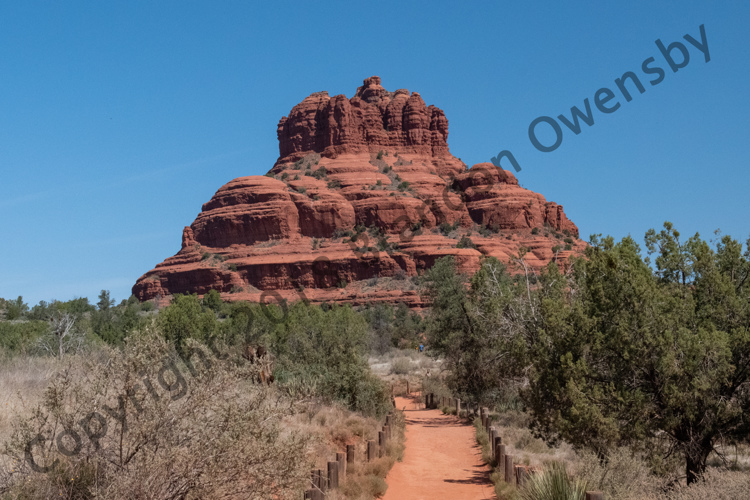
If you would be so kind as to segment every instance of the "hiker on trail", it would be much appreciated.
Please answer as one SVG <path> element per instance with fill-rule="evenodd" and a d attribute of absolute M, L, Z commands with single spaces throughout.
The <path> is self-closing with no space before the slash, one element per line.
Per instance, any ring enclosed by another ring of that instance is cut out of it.
<path fill-rule="evenodd" d="M 423 344 L 420 344 L 419 347 L 419 352 L 423 352 L 424 348 Z"/>

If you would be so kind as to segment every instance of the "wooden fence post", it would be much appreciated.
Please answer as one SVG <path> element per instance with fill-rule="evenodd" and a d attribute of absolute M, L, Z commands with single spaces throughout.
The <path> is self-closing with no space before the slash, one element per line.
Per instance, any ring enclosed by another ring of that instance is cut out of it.
<path fill-rule="evenodd" d="M 328 467 L 328 489 L 338 489 L 339 485 L 338 462 L 336 461 L 329 461 L 327 465 Z"/>
<path fill-rule="evenodd" d="M 313 472 L 313 485 L 321 491 L 325 491 L 327 483 L 327 478 L 322 469 L 314 469 Z"/>
<path fill-rule="evenodd" d="M 458 398 L 456 398 L 456 415 L 459 416 L 460 416 L 461 408 L 461 400 Z"/>
<path fill-rule="evenodd" d="M 339 480 L 343 480 L 346 475 L 346 453 L 341 452 L 337 452 L 336 457 L 338 464 Z"/>
<path fill-rule="evenodd" d="M 407 395 L 410 394 L 410 387 L 408 379 L 406 382 L 406 389 Z"/>
<path fill-rule="evenodd" d="M 585 491 L 586 500 L 602 500 L 604 499 L 603 492 L 599 491 L 587 491 L 586 493 Z"/>
<path fill-rule="evenodd" d="M 513 457 L 513 455 L 505 455 L 505 479 L 507 483 L 511 484 L 515 484 Z"/>
<path fill-rule="evenodd" d="M 490 429 L 489 436 L 489 445 L 490 451 L 489 449 L 490 458 L 494 458 L 494 441 L 496 433 L 496 431 L 495 427 L 491 427 Z"/>
<path fill-rule="evenodd" d="M 386 447 L 386 439 L 385 432 L 383 431 L 379 431 L 378 436 L 379 451 L 378 454 L 379 457 L 383 457 L 385 455 Z"/>
<path fill-rule="evenodd" d="M 498 469 L 504 473 L 505 467 L 506 448 L 504 444 L 500 444 L 497 453 Z"/>
<path fill-rule="evenodd" d="M 390 440 L 391 436 L 391 430 L 390 426 L 386 425 L 383 428 L 383 432 L 384 430 L 386 440 Z"/>
<path fill-rule="evenodd" d="M 314 488 L 307 490 L 304 495 L 304 499 L 307 500 L 324 500 L 324 496 L 323 492 L 318 489 Z"/>
<path fill-rule="evenodd" d="M 494 448 L 494 457 L 496 461 L 499 461 L 500 456 L 500 449 L 502 442 L 502 438 L 498 435 L 496 435 L 494 441 L 493 450 Z"/>
<path fill-rule="evenodd" d="M 351 444 L 346 446 L 346 452 L 347 462 L 350 463 L 354 463 L 355 459 L 355 445 Z"/>
<path fill-rule="evenodd" d="M 518 486 L 521 487 L 525 484 L 526 476 L 526 467 L 521 465 L 517 465 L 513 468 L 515 468 L 515 472 L 516 480 Z"/>
<path fill-rule="evenodd" d="M 377 454 L 376 451 L 376 441 L 374 440 L 368 440 L 367 443 L 367 461 L 369 462 L 375 459 Z"/>

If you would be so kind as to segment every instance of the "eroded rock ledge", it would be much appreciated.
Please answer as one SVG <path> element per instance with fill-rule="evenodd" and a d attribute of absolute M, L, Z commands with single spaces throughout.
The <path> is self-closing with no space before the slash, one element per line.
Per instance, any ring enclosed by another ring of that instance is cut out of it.
<path fill-rule="evenodd" d="M 277 131 L 281 155 L 267 175 L 236 178 L 220 188 L 189 227 L 184 228 L 180 251 L 140 277 L 132 291 L 141 301 L 186 292 L 203 294 L 214 288 L 231 300 L 261 300 L 261 296 L 318 302 L 333 301 L 359 304 L 369 301 L 403 301 L 414 308 L 422 305 L 413 279 L 442 256 L 453 255 L 462 270 L 470 274 L 478 268 L 482 256 L 494 256 L 507 263 L 523 247 L 527 248 L 526 264 L 539 269 L 553 259 L 561 264 L 584 248 L 575 225 L 566 216 L 561 206 L 519 186 L 513 174 L 483 162 L 470 169 L 448 151 L 448 122 L 442 110 L 426 105 L 418 93 L 401 89 L 391 93 L 382 87 L 379 76 L 366 79 L 351 99 L 322 92 L 311 94 L 280 120 Z"/>

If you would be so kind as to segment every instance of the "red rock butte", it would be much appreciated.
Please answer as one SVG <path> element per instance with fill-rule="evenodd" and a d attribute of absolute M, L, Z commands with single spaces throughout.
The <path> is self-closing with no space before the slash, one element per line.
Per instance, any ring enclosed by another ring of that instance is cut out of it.
<path fill-rule="evenodd" d="M 528 250 L 523 260 L 536 270 L 554 260 L 563 266 L 571 255 L 580 254 L 586 245 L 578 239 L 578 228 L 564 214 L 563 207 L 519 186 L 515 175 L 485 162 L 469 168 L 450 153 L 447 142 L 448 122 L 443 111 L 433 105 L 427 106 L 417 92 L 384 90 L 378 76 L 367 78 L 352 98 L 320 91 L 307 97 L 280 120 L 277 130 L 280 156 L 267 175 L 236 178 L 220 188 L 189 227 L 184 227 L 181 250 L 139 278 L 131 291 L 140 301 L 163 298 L 179 293 L 204 294 L 215 288 L 224 299 L 270 302 L 282 299 L 353 303 L 402 301 L 413 308 L 422 306 L 415 278 L 442 256 L 452 255 L 461 271 L 471 273 L 478 269 L 482 256 L 493 256 L 508 264 L 522 247 Z"/>

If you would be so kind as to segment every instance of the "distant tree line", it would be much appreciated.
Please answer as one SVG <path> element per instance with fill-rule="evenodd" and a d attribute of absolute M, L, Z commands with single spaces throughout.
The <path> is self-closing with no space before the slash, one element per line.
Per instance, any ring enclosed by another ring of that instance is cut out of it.
<path fill-rule="evenodd" d="M 200 298 L 196 295 L 176 295 L 170 305 L 159 310 L 150 302 L 141 303 L 133 297 L 116 305 L 109 291 L 102 290 L 95 305 L 83 298 L 66 301 L 41 302 L 30 308 L 21 298 L 0 301 L 0 351 L 10 356 L 20 354 L 62 356 L 66 353 L 107 345 L 122 348 L 133 333 L 153 325 L 162 336 L 172 344 L 179 355 L 185 357 L 188 343 L 194 340 L 205 345 L 221 345 L 227 348 L 241 348 L 248 345 L 262 346 L 275 357 L 273 374 L 276 381 L 297 397 L 320 397 L 332 401 L 340 401 L 352 409 L 370 415 L 381 414 L 387 410 L 389 396 L 383 383 L 370 372 L 366 358 L 371 354 L 381 354 L 394 347 L 413 348 L 423 341 L 424 325 L 421 316 L 404 305 L 374 304 L 359 309 L 333 304 L 311 305 L 304 303 L 269 305 L 244 302 L 224 302 L 214 289 Z"/>

